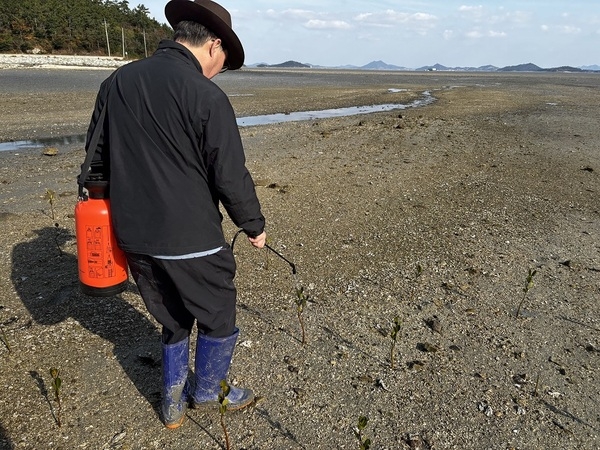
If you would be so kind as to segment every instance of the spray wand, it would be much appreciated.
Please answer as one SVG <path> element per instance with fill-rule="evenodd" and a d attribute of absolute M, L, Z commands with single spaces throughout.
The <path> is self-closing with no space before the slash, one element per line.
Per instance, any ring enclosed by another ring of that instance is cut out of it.
<path fill-rule="evenodd" d="M 296 267 L 294 263 L 290 261 L 277 251 L 267 244 L 265 244 L 265 247 L 290 265 L 292 272 L 293 275 L 296 275 L 297 273 Z M 234 245 L 237 238 L 239 234 L 243 232 L 242 228 L 236 232 L 236 233 L 232 241 L 231 246 L 232 251 L 233 251 Z"/>
<path fill-rule="evenodd" d="M 309 297 L 304 291 L 304 287 L 300 285 L 297 279 L 297 272 L 295 264 L 286 258 L 266 243 L 265 247 L 290 265 L 295 282 L 295 289 L 297 298 L 295 302 L 297 307 L 297 314 L 302 333 L 302 338 L 301 342 L 304 346 L 306 343 L 306 335 L 303 316 L 303 311 L 309 298 Z M 238 236 L 244 230 L 240 229 L 236 233 L 232 241 L 231 246 L 232 252 L 236 240 Z"/>

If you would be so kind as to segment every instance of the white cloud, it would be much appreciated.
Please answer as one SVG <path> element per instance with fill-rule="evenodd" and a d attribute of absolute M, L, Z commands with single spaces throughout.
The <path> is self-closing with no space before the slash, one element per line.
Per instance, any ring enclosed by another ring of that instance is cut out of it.
<path fill-rule="evenodd" d="M 531 17 L 531 12 L 523 11 L 518 10 L 514 11 L 508 11 L 503 7 L 499 7 L 495 10 L 492 10 L 481 5 L 475 6 L 470 6 L 464 5 L 457 8 L 464 20 L 471 21 L 478 24 L 487 24 L 491 25 L 498 24 L 520 24 L 528 22 Z"/>
<path fill-rule="evenodd" d="M 352 28 L 351 25 L 344 21 L 338 20 L 325 20 L 311 19 L 304 24 L 305 27 L 311 29 L 325 29 L 342 30 L 346 30 Z"/>
<path fill-rule="evenodd" d="M 463 5 L 462 5 L 459 7 L 459 11 L 464 11 L 468 12 L 475 11 L 479 11 L 483 10 L 483 6 L 481 5 L 473 6 Z"/>
<path fill-rule="evenodd" d="M 503 38 L 508 35 L 504 32 L 500 31 L 488 30 L 471 30 L 473 31 L 466 32 L 465 35 L 468 38 L 472 39 L 491 38 Z"/>
<path fill-rule="evenodd" d="M 505 16 L 506 20 L 511 23 L 519 24 L 528 23 L 532 20 L 532 13 L 527 11 L 514 11 L 512 12 L 508 12 Z"/>
<path fill-rule="evenodd" d="M 569 25 L 565 25 L 557 27 L 559 33 L 564 34 L 580 34 L 582 30 L 578 27 Z"/>
<path fill-rule="evenodd" d="M 272 19 L 279 20 L 304 20 L 311 19 L 317 16 L 317 13 L 309 10 L 295 9 L 289 9 L 281 11 L 277 11 L 273 9 L 266 10 L 267 17 Z"/>
<path fill-rule="evenodd" d="M 547 32 L 559 34 L 576 35 L 581 34 L 583 30 L 577 26 L 567 25 L 552 26 L 548 25 L 541 25 L 540 29 L 544 32 Z"/>
<path fill-rule="evenodd" d="M 478 39 L 483 37 L 483 33 L 482 33 L 478 30 L 474 30 L 465 33 L 465 36 L 472 39 Z"/>
<path fill-rule="evenodd" d="M 466 20 L 472 20 L 478 22 L 482 21 L 485 17 L 485 12 L 483 6 L 479 5 L 480 6 L 472 6 L 462 5 L 457 9 Z"/>
<path fill-rule="evenodd" d="M 270 9 L 265 12 L 267 18 L 282 23 L 282 22 L 291 23 L 302 24 L 302 26 L 309 29 L 332 30 L 345 30 L 353 28 L 347 21 L 335 19 L 328 19 L 327 17 L 329 14 L 325 12 L 319 13 L 311 10 L 301 9 L 292 9 L 280 10 Z"/>
<path fill-rule="evenodd" d="M 362 13 L 354 17 L 354 20 L 359 21 L 368 21 L 375 15 L 372 13 Z"/>
<path fill-rule="evenodd" d="M 392 27 L 396 25 L 401 24 L 410 28 L 427 28 L 435 26 L 438 17 L 428 13 L 413 13 L 399 12 L 389 9 L 385 11 L 373 13 L 362 13 L 355 16 L 354 20 L 364 25 L 383 27 Z"/>

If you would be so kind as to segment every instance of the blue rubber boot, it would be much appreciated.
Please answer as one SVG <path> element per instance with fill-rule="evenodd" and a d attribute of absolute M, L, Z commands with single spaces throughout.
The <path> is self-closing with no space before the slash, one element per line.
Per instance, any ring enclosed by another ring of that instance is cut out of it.
<path fill-rule="evenodd" d="M 205 408 L 218 407 L 218 395 L 221 391 L 221 381 L 226 379 L 235 346 L 240 330 L 236 328 L 231 336 L 223 338 L 214 338 L 199 334 L 197 343 L 195 361 L 195 388 L 192 397 L 192 407 L 197 408 Z M 230 386 L 231 390 L 227 397 L 229 401 L 227 409 L 233 411 L 246 407 L 254 401 L 254 393 L 249 389 L 244 389 Z"/>
<path fill-rule="evenodd" d="M 183 340 L 174 344 L 162 344 L 162 393 L 161 410 L 165 426 L 170 429 L 178 428 L 184 421 L 189 399 L 189 389 L 187 385 L 188 368 L 189 360 L 189 337 Z"/>

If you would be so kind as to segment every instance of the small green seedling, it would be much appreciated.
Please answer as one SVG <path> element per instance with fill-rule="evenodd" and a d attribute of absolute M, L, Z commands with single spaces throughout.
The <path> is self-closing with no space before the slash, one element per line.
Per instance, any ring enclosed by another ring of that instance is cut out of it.
<path fill-rule="evenodd" d="M 296 297 L 297 313 L 302 333 L 302 345 L 306 344 L 306 336 L 304 323 L 303 316 L 303 312 L 309 297 L 308 295 L 304 293 L 304 288 L 305 287 L 301 286 L 296 288 Z"/>
<path fill-rule="evenodd" d="M 397 315 L 394 319 L 394 324 L 391 331 L 390 336 L 392 340 L 391 345 L 390 356 L 391 368 L 394 369 L 395 367 L 395 347 L 397 340 L 398 333 L 401 327 L 401 323 L 399 318 Z"/>
<path fill-rule="evenodd" d="M 538 397 L 539 393 L 539 389 L 538 391 L 540 380 L 540 373 L 538 372 L 536 379 L 535 387 L 534 389 L 533 396 Z"/>
<path fill-rule="evenodd" d="M 0 323 L 0 339 L 2 342 L 6 347 L 9 353 L 11 353 L 11 348 L 5 330 L 5 326 L 6 324 L 11 322 L 12 320 L 12 319 L 6 322 Z M 4 309 L 4 306 L 0 305 L 0 310 Z"/>
<path fill-rule="evenodd" d="M 417 297 L 417 283 L 419 279 L 423 273 L 423 268 L 418 262 L 415 269 L 415 273 L 410 293 L 410 300 L 413 304 Z"/>
<path fill-rule="evenodd" d="M 221 426 L 223 430 L 226 444 L 226 450 L 230 450 L 230 444 L 229 437 L 225 421 L 225 415 L 227 411 L 227 407 L 229 403 L 227 396 L 230 391 L 230 387 L 225 379 L 220 382 L 221 391 L 218 396 L 220 419 Z"/>
<path fill-rule="evenodd" d="M 57 404 L 57 411 L 56 418 L 58 426 L 60 427 L 62 426 L 61 419 L 61 399 L 60 392 L 62 381 L 59 375 L 59 370 L 55 368 L 50 368 L 50 374 L 52 378 L 52 386 L 54 394 L 54 399 Z"/>
<path fill-rule="evenodd" d="M 1 324 L 0 326 L 0 337 L 3 343 L 6 347 L 9 353 L 11 353 L 11 348 L 7 337 L 3 326 Z"/>
<path fill-rule="evenodd" d="M 44 197 L 50 205 L 51 209 L 51 217 L 54 222 L 56 214 L 55 213 L 54 206 L 56 199 L 56 192 L 50 189 L 46 189 L 46 192 Z M 65 255 L 61 248 L 60 237 L 61 231 L 59 227 L 59 223 L 55 222 L 54 224 L 56 232 L 54 238 L 56 246 L 59 252 L 60 256 Z"/>
<path fill-rule="evenodd" d="M 50 205 L 51 209 L 51 216 L 52 220 L 55 220 L 54 204 L 56 197 L 55 191 L 54 191 L 50 189 L 46 189 L 45 199 L 47 200 Z"/>
<path fill-rule="evenodd" d="M 270 246 L 267 239 L 265 243 L 265 248 L 269 250 L 290 265 L 295 281 L 296 301 L 298 318 L 302 332 L 302 344 L 306 344 L 306 336 L 303 317 L 302 313 L 309 299 L 308 295 L 304 293 L 304 287 L 300 285 L 297 279 L 297 272 L 295 264 L 281 254 Z M 232 250 L 235 240 L 242 230 L 239 230 L 234 237 L 231 246 Z M 268 267 L 268 259 L 265 260 L 266 267 Z"/>
<path fill-rule="evenodd" d="M 355 435 L 359 442 L 359 450 L 369 450 L 371 446 L 371 439 L 364 437 L 363 432 L 368 422 L 368 418 L 364 416 L 360 416 L 358 422 L 357 426 L 353 430 Z"/>
<path fill-rule="evenodd" d="M 532 270 L 531 267 L 528 271 L 528 275 L 527 276 L 525 285 L 523 289 L 523 296 L 517 308 L 515 317 L 519 317 L 521 310 L 523 304 L 526 298 L 529 291 L 533 286 L 534 284 L 533 279 L 537 272 L 537 270 Z"/>
<path fill-rule="evenodd" d="M 417 279 L 422 275 L 423 271 L 423 269 L 421 265 L 419 264 L 417 264 L 416 268 L 416 272 L 415 279 Z"/>

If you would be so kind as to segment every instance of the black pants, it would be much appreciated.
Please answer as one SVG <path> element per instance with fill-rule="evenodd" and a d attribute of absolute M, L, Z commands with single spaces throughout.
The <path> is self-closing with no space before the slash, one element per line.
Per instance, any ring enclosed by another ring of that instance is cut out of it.
<path fill-rule="evenodd" d="M 236 315 L 236 290 L 233 282 L 236 266 L 232 250 L 227 246 L 214 254 L 203 257 L 179 260 L 164 260 L 145 255 L 128 253 L 127 257 L 129 268 L 147 308 L 152 315 L 163 327 L 162 334 L 163 343 L 168 344 L 179 342 L 189 336 L 196 320 L 199 332 L 212 337 L 226 337 L 234 333 Z"/>

